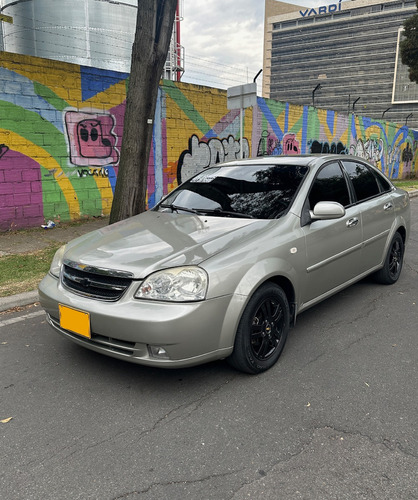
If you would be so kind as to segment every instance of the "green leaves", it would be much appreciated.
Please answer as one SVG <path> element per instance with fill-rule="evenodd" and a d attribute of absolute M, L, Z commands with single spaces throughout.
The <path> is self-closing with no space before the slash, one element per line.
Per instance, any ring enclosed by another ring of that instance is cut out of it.
<path fill-rule="evenodd" d="M 418 13 L 405 20 L 404 25 L 404 32 L 403 34 L 404 38 L 400 44 L 400 53 L 403 64 L 409 67 L 409 77 L 411 81 L 418 83 Z M 417 7 L 418 9 L 418 0 L 416 0 Z"/>

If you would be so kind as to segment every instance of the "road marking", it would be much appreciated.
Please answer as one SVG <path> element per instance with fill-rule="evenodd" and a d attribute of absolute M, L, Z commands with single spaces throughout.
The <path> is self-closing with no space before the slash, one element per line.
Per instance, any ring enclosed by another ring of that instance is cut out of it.
<path fill-rule="evenodd" d="M 8 320 L 0 321 L 0 328 L 6 326 L 23 321 L 35 317 L 40 316 L 45 314 L 45 311 L 41 310 L 40 311 L 36 311 L 25 315 L 14 318 Z"/>

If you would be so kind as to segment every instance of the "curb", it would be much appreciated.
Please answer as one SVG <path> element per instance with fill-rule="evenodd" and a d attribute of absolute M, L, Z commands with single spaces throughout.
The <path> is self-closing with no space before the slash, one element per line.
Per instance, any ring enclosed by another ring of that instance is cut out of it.
<path fill-rule="evenodd" d="M 37 290 L 34 291 L 26 292 L 19 294 L 0 298 L 0 312 L 6 311 L 15 307 L 20 307 L 30 305 L 38 301 L 39 299 Z M 409 192 L 409 198 L 413 198 L 418 196 L 418 190 L 414 190 Z"/>
<path fill-rule="evenodd" d="M 34 291 L 26 292 L 19 294 L 14 295 L 0 298 L 0 313 L 16 307 L 20 307 L 30 305 L 38 301 L 39 299 L 37 290 Z"/>

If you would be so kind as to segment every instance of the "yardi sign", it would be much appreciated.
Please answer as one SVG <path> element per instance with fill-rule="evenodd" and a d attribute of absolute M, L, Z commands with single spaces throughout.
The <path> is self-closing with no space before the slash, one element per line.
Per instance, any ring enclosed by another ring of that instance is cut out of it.
<path fill-rule="evenodd" d="M 339 0 L 338 4 L 332 4 L 325 6 L 318 7 L 317 9 L 313 8 L 309 9 L 307 9 L 304 11 L 299 11 L 300 15 L 303 17 L 307 17 L 329 13 L 338 12 L 336 11 L 341 11 L 341 6 L 342 0 Z"/>

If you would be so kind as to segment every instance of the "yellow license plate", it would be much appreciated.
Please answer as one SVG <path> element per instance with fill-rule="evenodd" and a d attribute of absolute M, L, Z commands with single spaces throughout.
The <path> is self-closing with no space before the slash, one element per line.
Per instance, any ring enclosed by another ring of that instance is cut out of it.
<path fill-rule="evenodd" d="M 61 328 L 68 330 L 72 332 L 91 339 L 90 322 L 90 317 L 89 313 L 78 310 L 59 304 L 60 320 L 60 324 Z"/>

